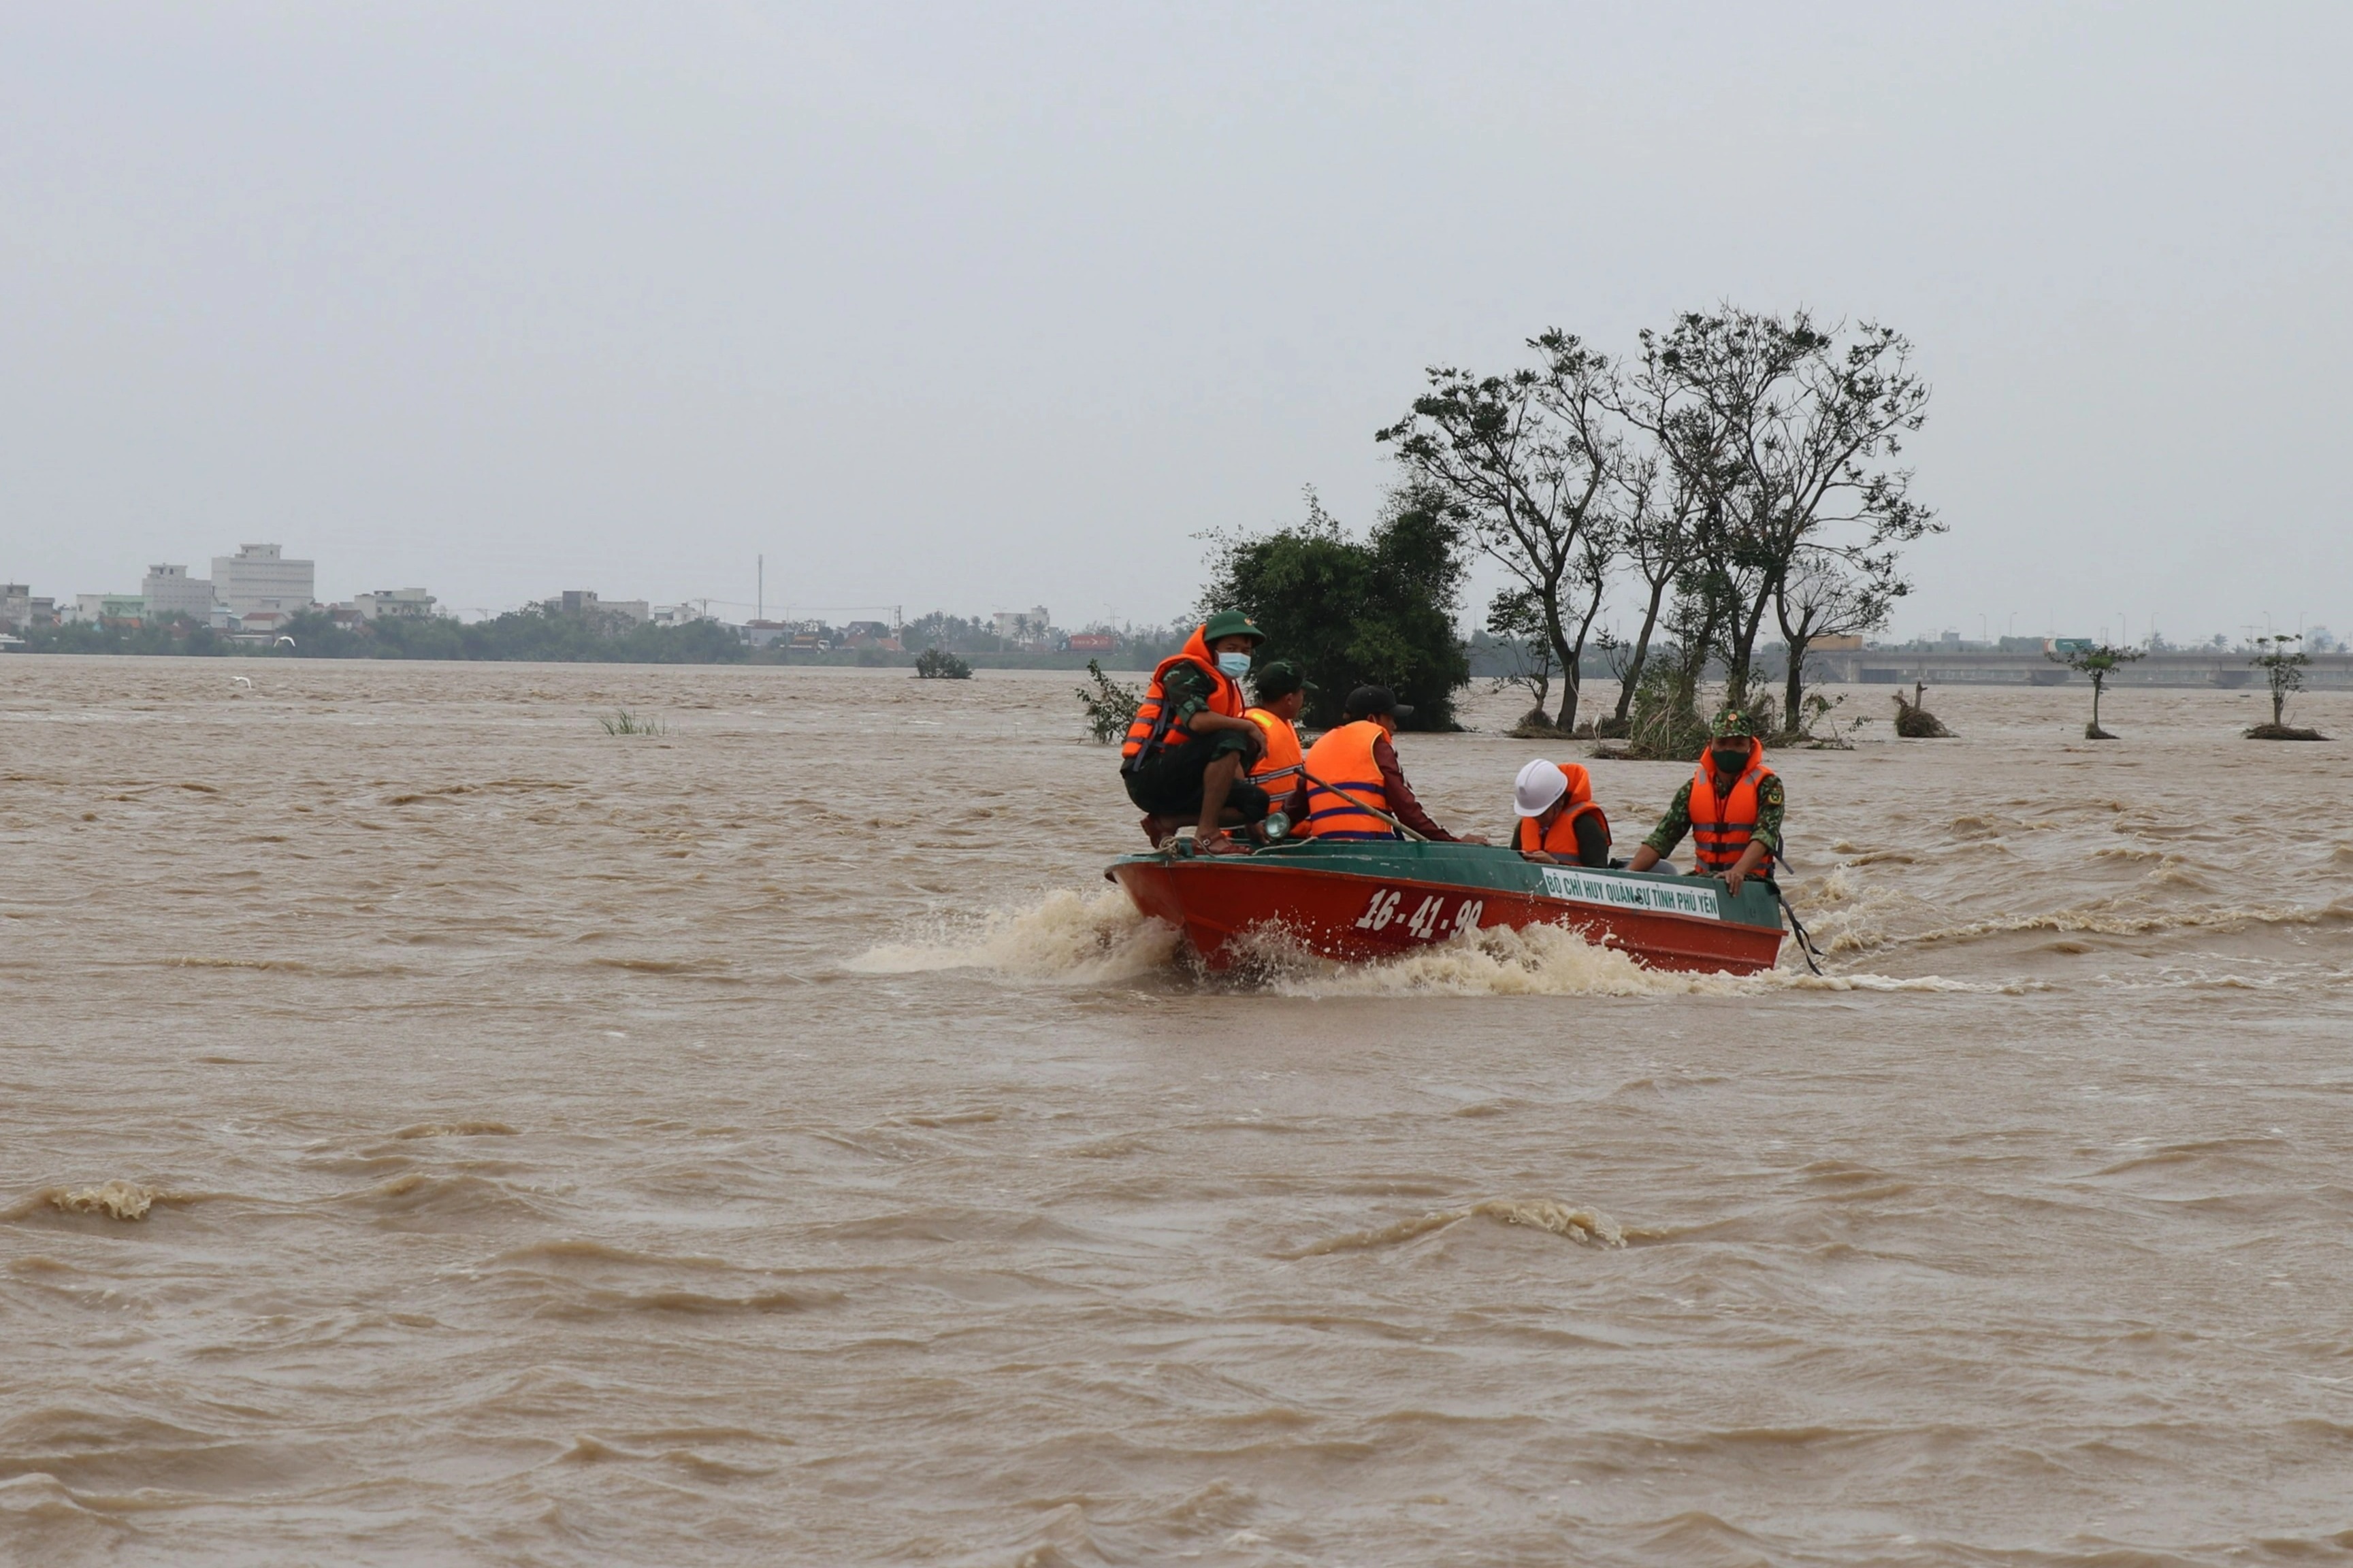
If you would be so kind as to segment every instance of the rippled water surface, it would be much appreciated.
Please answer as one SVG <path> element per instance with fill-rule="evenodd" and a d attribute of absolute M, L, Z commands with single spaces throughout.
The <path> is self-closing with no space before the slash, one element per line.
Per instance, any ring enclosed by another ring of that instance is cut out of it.
<path fill-rule="evenodd" d="M 1789 785 L 1793 899 L 1831 952 L 1831 977 L 1656 978 L 1564 936 L 1498 937 L 1362 973 L 1293 963 L 1250 983 L 1205 983 L 1101 876 L 1140 838 L 1106 752 L 1078 742 L 1070 677 L 987 672 L 967 685 L 869 672 L 11 658 L 0 678 L 0 1554 L 26 1563 L 2242 1563 L 2353 1557 L 2353 747 L 2242 742 L 2256 697 L 2126 690 L 2103 709 L 2121 743 L 2084 742 L 2084 691 L 1932 690 L 1957 742 L 1892 742 L 1885 690 L 1853 689 L 1842 711 L 1879 717 L 1852 752 L 1776 753 Z M 1496 735 L 1509 704 L 1474 698 L 1469 735 L 1406 738 L 1405 763 L 1441 821 L 1499 832 L 1523 744 Z M 1667 764 L 1595 763 L 1599 795 L 1630 844 L 1683 775 Z M 2303 719 L 2353 735 L 2353 700 L 2314 696 Z M 656 714 L 663 735 L 607 736 L 597 712 Z"/>

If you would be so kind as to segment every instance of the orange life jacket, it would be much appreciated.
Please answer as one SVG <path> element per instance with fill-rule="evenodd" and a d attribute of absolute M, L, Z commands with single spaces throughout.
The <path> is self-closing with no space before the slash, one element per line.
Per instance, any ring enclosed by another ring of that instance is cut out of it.
<path fill-rule="evenodd" d="M 1181 746 L 1194 739 L 1190 731 L 1166 715 L 1168 705 L 1163 685 L 1169 671 L 1180 663 L 1190 663 L 1207 674 L 1213 685 L 1207 704 L 1211 710 L 1239 719 L 1246 708 L 1239 685 L 1218 668 L 1217 659 L 1207 645 L 1205 626 L 1197 628 L 1179 653 L 1160 662 L 1155 670 L 1122 745 L 1122 773 L 1128 772 L 1155 751 Z"/>
<path fill-rule="evenodd" d="M 1575 860 L 1580 856 L 1575 829 L 1577 819 L 1589 815 L 1599 820 L 1605 841 L 1610 837 L 1606 815 L 1593 799 L 1589 772 L 1581 763 L 1556 763 L 1566 779 L 1565 807 L 1549 830 L 1539 832 L 1537 817 L 1519 818 L 1517 845 L 1521 850 L 1539 850 Z"/>
<path fill-rule="evenodd" d="M 1381 724 L 1366 719 L 1340 725 L 1323 735 L 1306 753 L 1303 766 L 1309 780 L 1306 820 L 1301 830 L 1318 838 L 1354 839 L 1393 839 L 1398 835 L 1388 822 L 1362 808 L 1366 805 L 1386 809 L 1385 778 L 1374 754 L 1375 743 L 1385 737 Z"/>
<path fill-rule="evenodd" d="M 1758 788 L 1763 778 L 1775 775 L 1763 763 L 1764 748 L 1761 742 L 1751 737 L 1748 763 L 1726 795 L 1719 798 L 1715 783 L 1712 758 L 1704 753 L 1698 763 L 1688 802 L 1697 867 L 1704 872 L 1712 873 L 1728 869 L 1737 862 L 1754 835 L 1758 815 Z"/>
<path fill-rule="evenodd" d="M 1250 707 L 1243 716 L 1260 727 L 1266 740 L 1261 759 L 1250 769 L 1250 779 L 1280 802 L 1301 786 L 1302 749 L 1295 731 L 1289 721 L 1262 708 Z"/>

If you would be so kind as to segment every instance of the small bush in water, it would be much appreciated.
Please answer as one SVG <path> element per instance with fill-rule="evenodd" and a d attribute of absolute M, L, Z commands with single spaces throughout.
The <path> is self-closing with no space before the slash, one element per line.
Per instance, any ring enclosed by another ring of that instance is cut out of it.
<path fill-rule="evenodd" d="M 660 721 L 638 716 L 623 708 L 611 715 L 598 717 L 598 722 L 607 735 L 659 735 L 666 732 L 666 727 Z"/>
<path fill-rule="evenodd" d="M 1089 659 L 1086 668 L 1094 684 L 1092 689 L 1083 686 L 1075 689 L 1092 738 L 1097 744 L 1109 744 L 1122 738 L 1132 724 L 1141 700 L 1141 689 L 1114 682 L 1102 669 L 1098 659 Z"/>
<path fill-rule="evenodd" d="M 922 679 L 969 679 L 972 676 L 971 667 L 962 658 L 943 649 L 934 647 L 926 650 L 918 657 L 915 665 L 916 675 Z"/>

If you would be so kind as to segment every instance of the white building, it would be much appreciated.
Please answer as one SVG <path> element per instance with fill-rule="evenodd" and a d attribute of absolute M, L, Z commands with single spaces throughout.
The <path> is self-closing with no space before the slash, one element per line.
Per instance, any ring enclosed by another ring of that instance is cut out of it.
<path fill-rule="evenodd" d="M 357 595 L 352 604 L 363 620 L 371 621 L 382 618 L 424 618 L 431 616 L 436 598 L 421 586 L 395 590 L 381 590 Z"/>
<path fill-rule="evenodd" d="M 80 594 L 76 596 L 76 604 L 70 618 L 80 623 L 94 624 L 105 619 L 143 619 L 147 612 L 147 604 L 142 595 L 114 594 Z"/>
<path fill-rule="evenodd" d="M 285 559 L 278 543 L 242 543 L 237 555 L 212 559 L 214 594 L 237 618 L 258 613 L 298 614 L 309 609 L 315 601 L 315 563 L 311 561 Z"/>
<path fill-rule="evenodd" d="M 1050 629 L 1050 618 L 1048 609 L 1040 605 L 1026 612 L 996 612 L 992 617 L 996 636 L 1008 642 L 1021 643 L 1032 641 L 1044 637 Z"/>
<path fill-rule="evenodd" d="M 182 614 L 200 623 L 209 623 L 216 602 L 212 582 L 189 577 L 186 565 L 157 564 L 149 567 L 142 588 L 148 614 L 159 619 Z"/>
<path fill-rule="evenodd" d="M 596 592 L 588 590 L 565 590 L 554 599 L 543 602 L 543 609 L 550 615 L 598 616 L 617 616 L 626 620 L 632 627 L 646 624 L 652 616 L 651 607 L 648 601 L 604 601 Z"/>

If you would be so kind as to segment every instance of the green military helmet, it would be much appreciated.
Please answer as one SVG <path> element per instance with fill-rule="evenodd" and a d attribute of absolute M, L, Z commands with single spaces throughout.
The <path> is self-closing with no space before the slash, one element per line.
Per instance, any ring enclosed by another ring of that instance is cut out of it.
<path fill-rule="evenodd" d="M 1315 689 L 1294 661 L 1277 658 L 1258 668 L 1251 679 L 1254 694 L 1261 702 L 1273 701 L 1299 691 L 1312 691 Z"/>
<path fill-rule="evenodd" d="M 1715 740 L 1736 739 L 1752 739 L 1756 737 L 1755 724 L 1745 710 L 1736 708 L 1726 710 L 1718 716 L 1712 726 L 1711 738 Z"/>
<path fill-rule="evenodd" d="M 1263 643 L 1266 636 L 1244 613 L 1231 610 L 1219 612 L 1208 617 L 1203 630 L 1204 640 L 1212 647 L 1222 638 L 1236 636 L 1249 637 L 1255 643 Z"/>

